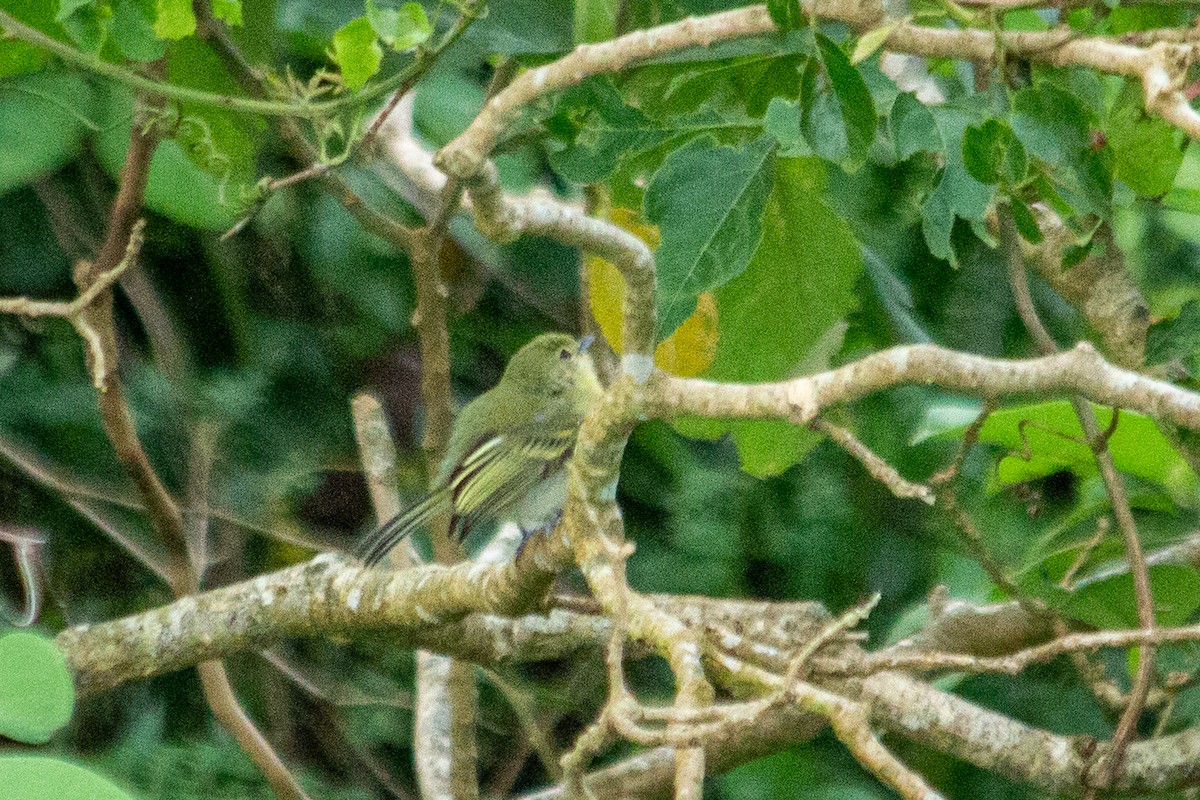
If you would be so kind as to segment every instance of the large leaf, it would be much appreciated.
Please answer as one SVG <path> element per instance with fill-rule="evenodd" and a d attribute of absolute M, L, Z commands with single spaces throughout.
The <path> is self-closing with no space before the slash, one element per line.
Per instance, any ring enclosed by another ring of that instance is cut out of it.
<path fill-rule="evenodd" d="M 76 74 L 42 72 L 11 77 L 0 82 L 0 131 L 5 132 L 0 138 L 0 196 L 40 175 L 58 169 L 77 155 L 94 111 L 93 95 L 84 80 Z"/>
<path fill-rule="evenodd" d="M 801 90 L 800 69 L 806 61 L 802 52 L 787 52 L 796 44 L 785 42 L 782 53 L 777 45 L 768 52 L 759 52 L 720 59 L 708 59 L 647 65 L 635 71 L 623 83 L 623 90 L 631 103 L 649 117 L 660 120 L 696 113 L 703 108 L 719 107 L 729 110 L 741 108 L 752 116 L 761 117 L 771 99 L 776 97 L 797 98 Z"/>
<path fill-rule="evenodd" d="M 579 183 L 594 183 L 607 179 L 625 159 L 658 148 L 677 148 L 700 136 L 713 135 L 720 139 L 757 130 L 762 123 L 746 118 L 727 119 L 710 110 L 666 120 L 654 120 L 628 104 L 608 80 L 594 77 L 565 92 L 559 101 L 555 116 L 547 122 L 553 133 L 571 142 L 566 148 L 550 155 L 551 166 L 566 179 Z"/>
<path fill-rule="evenodd" d="M 41 744 L 49 741 L 51 735 L 69 721 L 74 707 L 74 687 L 61 651 L 46 637 L 27 631 L 19 631 L 0 636 L 0 735 L 29 744 Z M 0 777 L 0 786 L 6 782 Z"/>
<path fill-rule="evenodd" d="M 644 194 L 646 218 L 659 226 L 662 242 L 656 254 L 659 331 L 666 336 L 694 311 L 696 299 L 701 292 L 717 288 L 743 272 L 760 241 L 763 210 L 771 189 L 774 167 L 774 138 L 764 134 L 740 149 L 715 146 L 700 140 L 670 154 Z"/>
<path fill-rule="evenodd" d="M 352 89 L 361 88 L 378 71 L 382 61 L 382 50 L 373 26 L 366 16 L 353 19 L 335 33 L 332 43 L 333 60 L 339 65 L 344 83 Z"/>
<path fill-rule="evenodd" d="M 1026 573 L 1021 583 L 1027 591 L 1044 599 L 1070 616 L 1101 629 L 1122 629 L 1138 627 L 1136 598 L 1132 574 L 1128 570 L 1094 581 L 1081 581 L 1078 587 L 1069 591 L 1047 580 L 1047 570 L 1033 570 Z M 1189 622 L 1200 605 L 1200 572 L 1186 564 L 1160 564 L 1149 567 L 1149 573 L 1156 623 L 1163 626 L 1176 626 Z"/>
<path fill-rule="evenodd" d="M 173 137 L 196 165 L 219 180 L 232 195 L 231 199 L 236 200 L 238 186 L 253 183 L 257 149 L 266 127 L 262 120 L 203 104 L 180 103 L 179 107 L 180 119 Z M 240 95 L 245 93 L 219 57 L 206 42 L 193 37 L 171 44 L 166 75 L 173 84 L 225 95 Z"/>
<path fill-rule="evenodd" d="M 716 380 L 752 382 L 784 379 L 802 371 L 817 371 L 828 363 L 829 351 L 841 343 L 838 324 L 857 303 L 853 290 L 863 268 L 860 249 L 848 226 L 823 203 L 824 167 L 818 158 L 779 159 L 774 189 L 767 204 L 762 241 L 745 273 L 715 291 L 720 332 L 714 364 L 705 375 Z M 758 476 L 776 475 L 799 461 L 820 438 L 803 427 L 775 421 L 739 421 L 694 427 L 684 423 L 683 431 L 708 436 L 731 432 L 742 459 L 743 468 Z"/>
<path fill-rule="evenodd" d="M 107 780 L 78 765 L 45 757 L 17 756 L 0 757 L 0 800 L 92 800 L 131 800 L 130 796 Z"/>

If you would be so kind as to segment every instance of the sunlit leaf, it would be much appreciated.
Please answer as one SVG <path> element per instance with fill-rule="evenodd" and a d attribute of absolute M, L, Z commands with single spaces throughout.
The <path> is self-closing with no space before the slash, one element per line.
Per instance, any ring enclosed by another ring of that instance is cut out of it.
<path fill-rule="evenodd" d="M 800 372 L 819 371 L 841 344 L 839 322 L 858 303 L 852 290 L 862 271 L 861 251 L 850 230 L 823 202 L 824 168 L 819 160 L 812 158 L 779 160 L 776 182 L 766 210 L 763 237 L 746 272 L 715 291 L 719 333 L 715 361 L 706 376 L 716 380 L 751 382 L 786 379 Z M 701 433 L 710 437 L 729 430 L 738 448 L 744 470 L 759 476 L 778 474 L 797 462 L 820 438 L 804 427 L 774 421 L 716 422 Z"/>
<path fill-rule="evenodd" d="M 899 19 L 872 29 L 861 35 L 858 39 L 850 58 L 850 63 L 856 65 L 868 58 L 880 49 L 895 28 L 901 23 Z"/>
<path fill-rule="evenodd" d="M 232 26 L 240 26 L 243 24 L 242 13 L 242 0 L 212 0 L 212 10 L 214 18 L 222 20 Z"/>
<path fill-rule="evenodd" d="M 423 7 L 418 2 L 407 2 L 399 9 L 395 37 L 392 46 L 397 50 L 401 51 L 413 49 L 426 42 L 434 31 Z"/>
<path fill-rule="evenodd" d="M 1009 452 L 999 462 L 997 476 L 1002 485 L 1021 483 L 1065 470 L 1087 477 L 1096 473 L 1095 458 L 1090 447 L 1083 442 L 1083 433 L 1070 401 L 1061 400 L 1005 408 L 992 413 L 979 433 L 979 441 L 1004 446 Z M 1152 418 L 1132 411 L 1121 411 L 1116 429 L 1107 443 L 1117 469 L 1163 486 L 1176 502 L 1189 508 L 1200 504 L 1200 480 L 1162 434 Z M 961 436 L 967 426 L 950 415 L 939 422 L 928 418 L 923 426 L 926 435 Z M 1112 409 L 1093 405 L 1099 424 L 1103 430 L 1111 423 Z"/>
<path fill-rule="evenodd" d="M 1117 574 L 1094 581 L 1081 581 L 1079 587 L 1069 591 L 1048 583 L 1043 572 L 1029 571 L 1022 583 L 1032 594 L 1042 597 L 1069 616 L 1102 629 L 1122 629 L 1139 627 L 1133 576 L 1127 568 Z M 1188 565 L 1176 564 L 1150 565 L 1149 573 L 1156 623 L 1163 626 L 1177 626 L 1189 621 L 1200 605 L 1200 572 Z"/>
<path fill-rule="evenodd" d="M 339 65 L 343 79 L 348 87 L 356 89 L 365 85 L 369 79 L 377 73 L 382 62 L 382 50 L 375 32 L 366 16 L 357 18 L 343 25 L 334 35 L 332 45 L 333 60 Z"/>
<path fill-rule="evenodd" d="M 615 37 L 619 3 L 614 0 L 574 0 L 574 39 L 577 44 L 605 41 Z"/>
<path fill-rule="evenodd" d="M 160 38 L 173 40 L 192 35 L 196 28 L 196 21 L 191 0 L 156 0 L 156 16 L 154 27 L 155 34 Z"/>
<path fill-rule="evenodd" d="M 67 762 L 45 757 L 33 756 L 0 756 L 0 800 L 99 800 L 131 800 L 130 796 L 109 781 L 83 767 Z"/>
<path fill-rule="evenodd" d="M 52 734 L 68 722 L 74 709 L 74 687 L 62 653 L 51 640 L 29 631 L 17 631 L 0 636 L 0 735 L 29 744 L 40 744 L 49 740 Z"/>

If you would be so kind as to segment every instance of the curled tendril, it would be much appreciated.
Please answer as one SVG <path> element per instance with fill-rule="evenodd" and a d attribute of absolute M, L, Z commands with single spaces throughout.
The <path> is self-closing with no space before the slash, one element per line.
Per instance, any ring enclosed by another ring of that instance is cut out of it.
<path fill-rule="evenodd" d="M 23 596 L 20 610 L 14 609 L 6 598 L 0 597 L 0 616 L 8 623 L 17 627 L 28 627 L 39 618 L 41 606 L 41 587 L 38 577 L 38 566 L 40 562 L 40 549 L 45 540 L 39 532 L 30 528 L 0 527 L 0 541 L 8 542 L 21 581 Z"/>

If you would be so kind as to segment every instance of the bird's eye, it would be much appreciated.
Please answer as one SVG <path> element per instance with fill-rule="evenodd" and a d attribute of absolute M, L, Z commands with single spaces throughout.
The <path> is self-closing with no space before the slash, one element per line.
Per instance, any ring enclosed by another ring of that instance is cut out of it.
<path fill-rule="evenodd" d="M 568 349 L 561 349 L 559 356 L 561 360 L 567 360 L 571 358 L 572 354 Z"/>

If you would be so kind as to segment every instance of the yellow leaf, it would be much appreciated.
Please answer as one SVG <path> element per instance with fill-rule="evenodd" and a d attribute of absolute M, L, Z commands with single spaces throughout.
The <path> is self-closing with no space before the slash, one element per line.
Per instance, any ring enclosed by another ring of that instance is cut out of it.
<path fill-rule="evenodd" d="M 623 278 L 615 266 L 599 257 L 588 254 L 587 265 L 589 300 L 593 316 L 606 340 L 615 352 L 622 353 L 622 307 L 625 289 Z"/>
<path fill-rule="evenodd" d="M 655 365 L 667 372 L 684 377 L 697 375 L 707 369 L 715 356 L 717 337 L 717 311 L 714 297 L 709 291 L 699 295 L 696 310 L 672 335 L 658 345 L 655 352 Z M 625 290 L 624 278 L 613 264 L 590 254 L 587 261 L 589 300 L 593 316 L 609 344 L 616 353 L 622 353 L 622 312 Z M 658 228 L 646 223 L 636 211 L 618 207 L 611 210 L 610 220 L 625 230 L 637 236 L 654 250 L 659 244 Z"/>
<path fill-rule="evenodd" d="M 698 296 L 696 309 L 672 335 L 658 345 L 655 352 L 655 364 L 664 371 L 682 377 L 690 377 L 700 374 L 710 366 L 715 356 L 718 336 L 717 322 L 718 316 L 713 292 L 703 292 Z"/>

